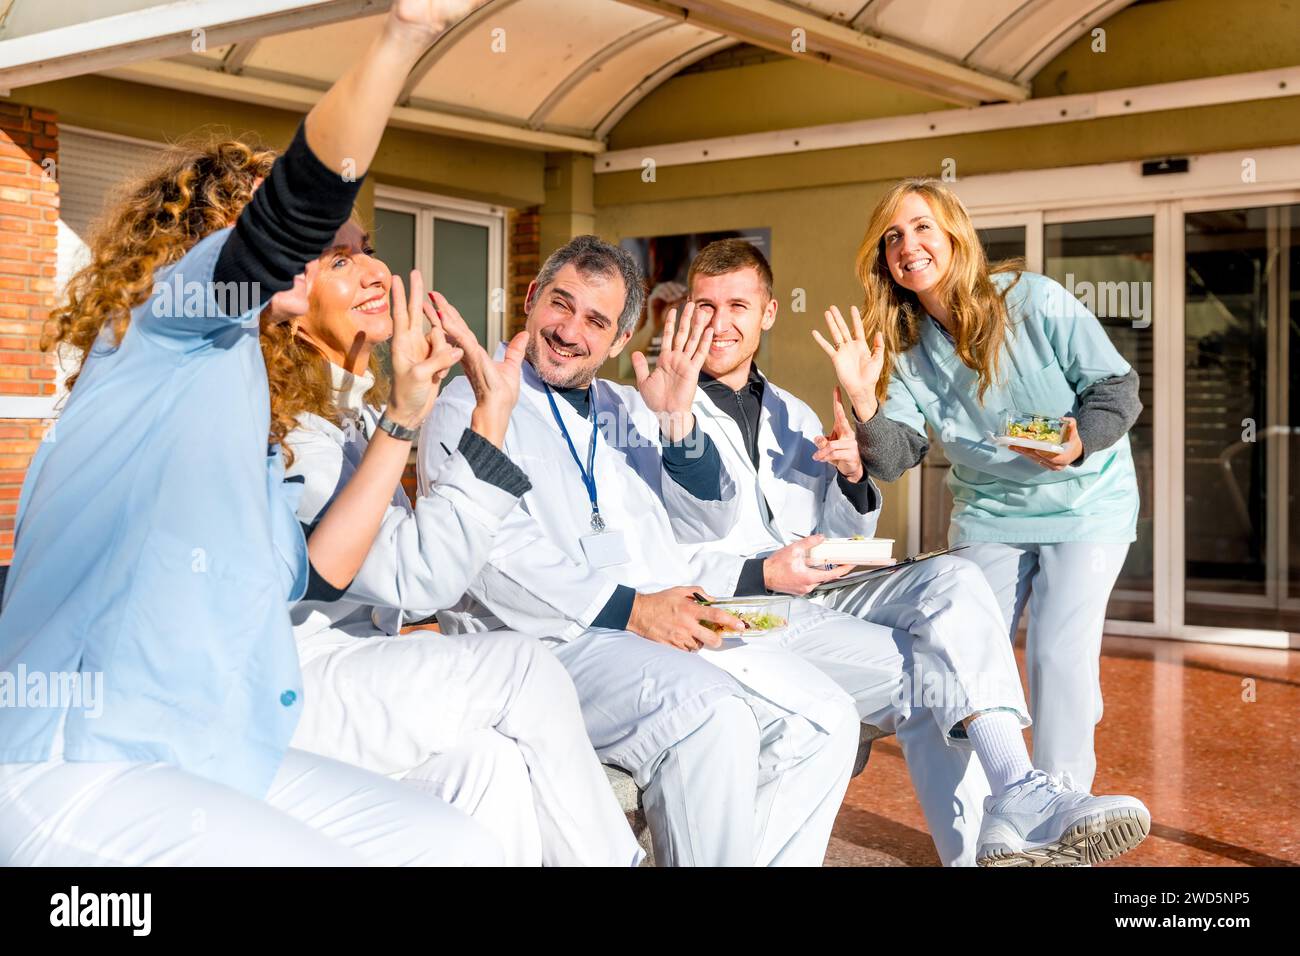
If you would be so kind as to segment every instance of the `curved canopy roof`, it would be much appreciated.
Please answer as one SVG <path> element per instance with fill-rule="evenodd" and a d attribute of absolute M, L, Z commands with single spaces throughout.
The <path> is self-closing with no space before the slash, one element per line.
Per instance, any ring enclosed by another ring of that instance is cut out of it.
<path fill-rule="evenodd" d="M 895 82 L 962 105 L 1027 99 L 1029 79 L 1060 50 L 1131 0 L 720 0 L 491 0 L 441 36 L 413 72 L 394 117 L 396 125 L 540 148 L 599 152 L 610 129 L 656 86 L 692 63 L 741 41 Z M 86 72 L 104 72 L 131 80 L 295 109 L 307 109 L 380 28 L 387 0 L 60 0 L 0 0 L 0 88 L 10 88 Z"/>

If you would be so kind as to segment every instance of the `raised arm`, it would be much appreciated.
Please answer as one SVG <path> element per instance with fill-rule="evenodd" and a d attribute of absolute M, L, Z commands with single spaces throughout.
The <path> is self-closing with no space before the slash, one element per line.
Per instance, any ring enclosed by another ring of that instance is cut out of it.
<path fill-rule="evenodd" d="M 675 537 L 682 543 L 706 542 L 725 537 L 740 516 L 736 487 L 710 437 L 699 429 L 693 411 L 699 376 L 714 337 L 714 319 L 704 311 L 697 313 L 693 302 L 685 303 L 679 320 L 677 309 L 670 310 L 665 321 L 661 351 L 653 373 L 641 352 L 633 353 L 632 359 L 640 401 L 653 413 L 659 425 L 661 460 L 666 480 L 660 488 Z"/>
<path fill-rule="evenodd" d="M 526 511 L 526 504 L 507 512 L 495 537 L 487 563 L 478 569 L 478 576 L 467 590 L 509 628 L 522 632 L 571 639 L 594 622 L 619 586 L 613 578 L 570 557 L 550 540 L 535 518 Z M 475 402 L 458 380 L 422 427 L 419 455 L 420 496 L 438 495 L 441 481 L 455 453 L 456 443 L 472 424 Z"/>
<path fill-rule="evenodd" d="M 483 0 L 394 0 L 380 35 L 311 110 L 293 146 L 243 211 L 217 262 L 216 277 L 224 281 L 254 281 L 275 292 L 289 290 L 306 263 L 317 256 L 350 214 L 359 181 L 368 170 L 405 79 L 420 56 L 446 27 L 479 6 Z M 394 428 L 376 434 L 355 474 L 341 491 L 308 540 L 309 559 L 317 574 L 332 587 L 344 587 L 353 580 L 369 552 L 409 456 L 410 440 L 435 400 L 440 381 L 462 354 L 445 340 L 435 315 L 427 336 L 422 329 L 423 291 L 415 274 L 409 307 L 399 279 L 394 281 L 393 396 L 384 416 Z"/>
<path fill-rule="evenodd" d="M 524 335 L 516 336 L 501 361 L 492 361 L 450 302 L 434 292 L 428 305 L 418 296 L 436 336 L 444 334 L 453 343 L 477 400 L 468 426 L 450 443 L 456 451 L 439 469 L 430 493 L 417 498 L 413 513 L 390 503 L 406 462 L 409 443 L 401 442 L 401 455 L 372 464 L 379 483 L 344 504 L 368 524 L 386 481 L 387 495 L 378 530 L 347 593 L 360 600 L 406 610 L 430 612 L 450 607 L 465 591 L 486 562 L 501 523 L 530 486 L 526 475 L 501 452 L 510 414 L 518 397 L 520 368 L 524 355 Z M 370 448 L 355 475 L 342 475 L 340 500 L 370 460 Z M 412 301 L 407 310 L 412 324 L 417 316 L 417 273 L 413 273 Z M 355 528 L 340 522 L 341 532 L 360 545 L 362 536 Z M 378 431 L 373 440 L 396 444 L 391 435 Z M 304 495 L 304 502 L 310 506 L 314 496 Z M 400 299 L 400 283 L 395 285 L 395 298 Z M 399 356 L 394 349 L 394 366 L 397 371 Z M 311 541 L 317 544 L 318 528 Z"/>
<path fill-rule="evenodd" d="M 411 273 L 411 300 L 409 304 L 400 277 L 392 278 L 394 332 L 391 351 L 394 379 L 391 399 L 355 473 L 339 493 L 311 535 L 307 545 L 312 566 L 325 581 L 338 589 L 348 586 L 368 555 L 407 463 L 412 439 L 435 402 L 443 377 L 461 357 L 462 350 L 447 343 L 437 316 L 430 316 L 431 329 L 427 334 L 422 331 L 423 289 L 419 271 Z"/>
<path fill-rule="evenodd" d="M 217 260 L 214 278 L 218 281 L 256 283 L 264 294 L 288 290 L 307 262 L 317 257 L 351 213 L 361 181 L 369 168 L 400 90 L 415 62 L 447 25 L 467 14 L 484 0 L 395 0 L 381 32 L 352 67 L 330 89 L 311 110 L 296 137 L 238 219 Z"/>
<path fill-rule="evenodd" d="M 850 537 L 857 534 L 872 535 L 878 521 L 881 497 L 866 469 L 856 432 L 845 410 L 840 385 L 833 390 L 834 427 L 827 436 L 814 431 L 810 437 L 817 450 L 813 455 L 814 460 L 826 464 L 827 478 L 822 496 L 816 531 L 831 537 Z"/>
<path fill-rule="evenodd" d="M 811 334 L 831 361 L 843 391 L 850 401 L 861 459 L 869 475 L 884 481 L 893 481 L 922 460 L 928 450 L 923 415 L 904 385 L 893 374 L 887 384 L 886 409 L 880 410 L 877 397 L 877 386 L 884 364 L 884 337 L 878 332 L 868 344 L 860 311 L 854 306 L 851 311 L 852 325 L 846 322 L 837 307 L 832 306 L 824 315 L 832 341 L 828 342 L 816 329 Z"/>
<path fill-rule="evenodd" d="M 391 502 L 392 492 L 377 534 L 356 576 L 344 590 L 348 598 L 362 603 L 404 610 L 422 617 L 451 606 L 462 596 L 487 559 L 500 523 L 529 486 L 527 479 L 493 444 L 467 428 L 439 473 L 433 493 L 417 498 L 412 509 Z M 351 482 L 355 471 L 331 430 L 307 423 L 290 433 L 285 440 L 295 456 L 288 475 L 303 477 L 304 488 L 297 516 L 309 527 L 330 510 L 339 491 Z"/>

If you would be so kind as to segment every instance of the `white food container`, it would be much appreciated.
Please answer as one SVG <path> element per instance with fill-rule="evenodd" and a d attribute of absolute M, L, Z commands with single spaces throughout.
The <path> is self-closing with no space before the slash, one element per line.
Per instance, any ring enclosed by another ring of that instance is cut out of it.
<path fill-rule="evenodd" d="M 1032 438 L 1023 433 L 1027 431 L 1031 434 L 1037 431 L 1049 430 L 1063 436 L 1065 424 L 1061 418 L 1037 413 L 1022 413 L 1008 412 L 1003 416 L 1001 433 L 993 438 L 994 443 L 1000 447 L 1021 447 L 1058 454 L 1065 450 L 1064 446 L 1058 442 Z M 1016 435 L 1010 434 L 1014 430 L 1020 430 L 1023 434 Z"/>
<path fill-rule="evenodd" d="M 749 638 L 774 633 L 783 629 L 788 625 L 790 614 L 791 598 L 783 595 L 738 597 L 710 601 L 708 606 L 739 616 L 767 615 L 780 620 L 774 626 L 763 628 L 751 626 L 743 631 L 720 631 L 724 638 Z"/>
<path fill-rule="evenodd" d="M 894 539 L 886 538 L 830 538 L 812 548 L 809 553 L 808 564 L 876 564 L 892 560 Z"/>

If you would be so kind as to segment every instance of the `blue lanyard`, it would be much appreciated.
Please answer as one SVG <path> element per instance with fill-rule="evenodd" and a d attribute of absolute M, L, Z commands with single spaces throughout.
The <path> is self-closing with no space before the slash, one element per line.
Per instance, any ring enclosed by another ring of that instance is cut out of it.
<path fill-rule="evenodd" d="M 545 384 L 545 389 L 552 412 L 578 469 L 588 494 L 592 510 L 591 515 L 591 526 L 593 531 L 598 533 L 605 530 L 605 524 L 599 512 L 597 488 L 594 472 L 594 459 L 598 434 L 595 412 L 594 390 L 589 385 L 589 415 L 592 425 L 592 430 L 585 469 L 564 423 L 550 386 Z"/>

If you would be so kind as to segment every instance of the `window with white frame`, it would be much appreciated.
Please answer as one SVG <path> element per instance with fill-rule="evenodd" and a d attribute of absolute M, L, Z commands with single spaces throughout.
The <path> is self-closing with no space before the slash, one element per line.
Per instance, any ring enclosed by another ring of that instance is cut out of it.
<path fill-rule="evenodd" d="M 378 256 L 394 274 L 406 280 L 413 269 L 420 269 L 427 288 L 439 291 L 454 305 L 483 344 L 492 352 L 503 337 L 506 299 L 504 287 L 505 267 L 504 229 L 505 211 L 499 207 L 450 199 L 413 191 L 380 185 L 376 187 L 373 242 Z"/>

